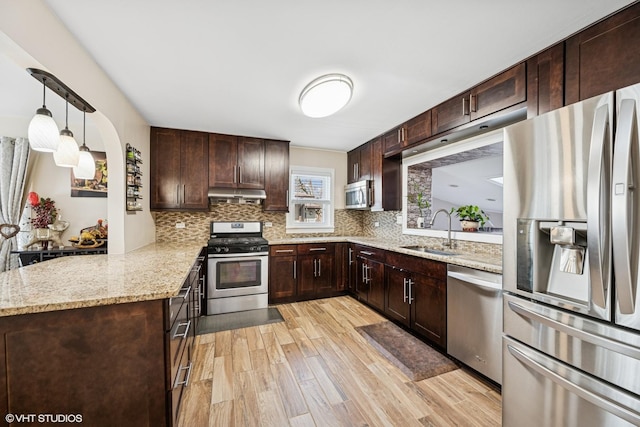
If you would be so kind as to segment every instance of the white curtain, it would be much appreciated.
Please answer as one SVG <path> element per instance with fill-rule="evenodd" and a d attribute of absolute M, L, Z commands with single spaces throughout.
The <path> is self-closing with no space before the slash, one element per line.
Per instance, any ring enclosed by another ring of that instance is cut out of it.
<path fill-rule="evenodd" d="M 4 226 L 1 231 L 8 235 L 12 229 L 10 226 L 19 224 L 23 206 L 23 199 L 30 150 L 28 140 L 23 138 L 0 137 L 0 226 Z M 0 233 L 0 272 L 17 267 L 17 256 L 10 256 L 10 252 L 17 249 L 17 240 L 15 236 L 7 239 Z"/>

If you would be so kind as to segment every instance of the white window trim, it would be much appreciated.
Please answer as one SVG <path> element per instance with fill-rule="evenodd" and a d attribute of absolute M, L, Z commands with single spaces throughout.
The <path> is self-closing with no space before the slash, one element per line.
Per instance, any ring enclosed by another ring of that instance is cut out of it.
<path fill-rule="evenodd" d="M 289 202 L 290 210 L 286 215 L 286 233 L 290 234 L 299 233 L 332 233 L 335 231 L 334 222 L 335 198 L 334 190 L 335 182 L 335 170 L 332 168 L 324 168 L 305 166 L 290 166 L 289 177 L 290 175 Z M 317 174 L 328 175 L 331 179 L 327 190 L 329 193 L 329 201 L 330 205 L 327 213 L 327 225 L 319 226 L 311 224 L 307 225 L 303 225 L 295 223 L 295 213 L 293 209 L 293 188 L 294 184 L 291 178 L 294 173 L 303 175 L 306 174 Z"/>

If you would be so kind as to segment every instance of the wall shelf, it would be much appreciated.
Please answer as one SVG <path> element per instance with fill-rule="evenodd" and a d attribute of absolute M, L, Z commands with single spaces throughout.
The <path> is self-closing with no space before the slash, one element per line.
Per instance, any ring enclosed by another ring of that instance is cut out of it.
<path fill-rule="evenodd" d="M 126 211 L 130 212 L 141 211 L 142 209 L 142 203 L 140 202 L 142 199 L 141 191 L 142 185 L 142 174 L 140 166 L 142 163 L 141 156 L 141 152 L 134 147 L 127 143 L 126 148 Z"/>

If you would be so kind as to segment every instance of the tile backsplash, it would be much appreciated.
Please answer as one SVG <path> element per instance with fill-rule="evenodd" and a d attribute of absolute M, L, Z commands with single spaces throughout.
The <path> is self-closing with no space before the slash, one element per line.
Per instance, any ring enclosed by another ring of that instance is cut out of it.
<path fill-rule="evenodd" d="M 444 239 L 402 234 L 402 225 L 396 223 L 396 218 L 400 211 L 391 211 L 375 212 L 343 209 L 335 211 L 335 232 L 331 233 L 286 234 L 286 214 L 263 212 L 261 205 L 218 204 L 212 206 L 209 212 L 154 212 L 156 228 L 156 241 L 178 243 L 198 241 L 206 242 L 209 236 L 209 225 L 211 221 L 254 221 L 271 222 L 273 226 L 264 228 L 263 233 L 268 240 L 282 239 L 296 237 L 360 236 L 374 237 L 386 240 L 395 241 L 401 240 L 405 244 L 412 244 L 439 247 Z M 465 252 L 487 253 L 502 256 L 502 245 L 456 240 L 456 249 Z M 186 228 L 176 228 L 176 223 L 184 223 Z M 376 221 L 380 226 L 375 227 Z"/>

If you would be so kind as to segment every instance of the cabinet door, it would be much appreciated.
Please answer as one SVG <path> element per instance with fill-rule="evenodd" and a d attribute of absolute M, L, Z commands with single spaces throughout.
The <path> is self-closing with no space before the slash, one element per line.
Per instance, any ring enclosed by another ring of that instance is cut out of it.
<path fill-rule="evenodd" d="M 315 293 L 316 297 L 324 297 L 332 295 L 337 292 L 337 284 L 335 278 L 338 274 L 335 274 L 336 266 L 334 253 L 328 253 L 316 255 L 316 267 L 317 273 L 315 279 Z"/>
<path fill-rule="evenodd" d="M 562 107 L 564 102 L 564 43 L 562 42 L 531 58 L 527 62 L 527 117 L 531 118 Z"/>
<path fill-rule="evenodd" d="M 366 302 L 368 301 L 369 287 L 369 282 L 370 281 L 366 280 L 368 272 L 367 267 L 368 269 L 367 259 L 360 257 L 356 257 L 356 270 L 354 288 L 355 293 L 358 298 L 359 299 Z"/>
<path fill-rule="evenodd" d="M 414 331 L 445 349 L 446 347 L 446 282 L 442 280 L 420 274 L 413 273 L 412 276 L 413 285 L 411 290 L 412 304 L 412 314 L 411 327 Z"/>
<path fill-rule="evenodd" d="M 357 172 L 357 168 L 359 167 L 360 155 L 360 149 L 355 149 L 347 153 L 347 177 L 348 183 L 353 183 L 357 181 L 359 176 Z"/>
<path fill-rule="evenodd" d="M 432 133 L 431 110 L 428 110 L 410 120 L 404 125 L 405 131 L 404 140 L 402 146 L 404 147 L 415 144 L 431 136 Z"/>
<path fill-rule="evenodd" d="M 525 101 L 526 99 L 526 67 L 525 63 L 521 63 L 477 86 L 471 90 L 469 102 L 470 108 L 470 119 L 475 120 Z"/>
<path fill-rule="evenodd" d="M 566 42 L 565 85 L 565 105 L 570 104 L 610 91 L 631 85 L 640 82 L 640 2 L 585 30 L 570 38 Z"/>
<path fill-rule="evenodd" d="M 264 161 L 265 157 L 264 150 L 264 141 L 261 139 L 240 137 L 238 141 L 238 188 L 257 189 L 264 189 Z"/>
<path fill-rule="evenodd" d="M 360 147 L 360 161 L 358 170 L 359 174 L 358 180 L 368 180 L 372 179 L 371 174 L 371 165 L 372 155 L 371 144 L 367 143 Z"/>
<path fill-rule="evenodd" d="M 382 142 L 381 138 L 377 138 L 369 143 L 371 151 L 370 157 L 371 159 L 370 174 L 373 181 L 373 188 L 372 190 L 373 198 L 371 206 L 371 210 L 375 211 L 379 211 L 383 209 L 383 163 Z"/>
<path fill-rule="evenodd" d="M 298 255 L 299 273 L 297 291 L 297 295 L 299 299 L 307 299 L 315 297 L 315 283 L 317 272 L 317 261 L 315 255 Z"/>
<path fill-rule="evenodd" d="M 181 151 L 180 136 L 180 131 L 173 129 L 155 128 L 151 127 L 150 156 L 150 205 L 151 209 L 172 209 L 179 208 L 179 201 L 181 166 L 180 155 Z"/>
<path fill-rule="evenodd" d="M 406 130 L 404 126 L 400 126 L 384 134 L 382 138 L 383 144 L 383 151 L 385 155 L 389 155 L 394 154 L 400 152 L 405 145 L 404 136 Z"/>
<path fill-rule="evenodd" d="M 434 135 L 454 128 L 470 121 L 469 96 L 469 91 L 446 101 L 432 109 L 432 134 Z"/>
<path fill-rule="evenodd" d="M 384 284 L 384 264 L 378 261 L 368 260 L 369 273 L 369 286 L 368 303 L 374 307 L 382 311 L 384 310 L 385 299 Z"/>
<path fill-rule="evenodd" d="M 186 131 L 181 131 L 181 149 L 180 153 L 181 171 L 181 184 L 180 207 L 186 209 L 208 209 L 208 163 L 209 153 L 208 134 L 202 132 Z"/>
<path fill-rule="evenodd" d="M 284 256 L 271 256 L 269 259 L 269 303 L 291 301 L 295 299 L 296 293 L 297 264 L 295 255 L 288 255 Z"/>
<path fill-rule="evenodd" d="M 408 302 L 408 292 L 407 285 L 408 273 L 396 267 L 387 265 L 385 268 L 386 294 L 384 311 L 387 316 L 398 321 L 407 326 L 410 326 L 410 316 L 411 308 Z"/>
<path fill-rule="evenodd" d="M 288 192 L 289 186 L 289 142 L 285 141 L 265 140 L 265 191 L 267 197 L 263 204 L 263 211 L 280 212 L 288 212 L 289 208 Z"/>
<path fill-rule="evenodd" d="M 209 187 L 235 188 L 237 185 L 237 137 L 231 135 L 209 134 Z"/>

